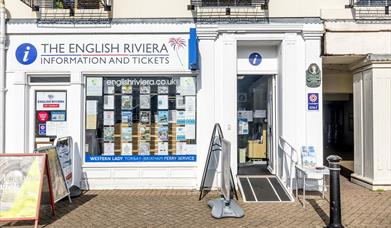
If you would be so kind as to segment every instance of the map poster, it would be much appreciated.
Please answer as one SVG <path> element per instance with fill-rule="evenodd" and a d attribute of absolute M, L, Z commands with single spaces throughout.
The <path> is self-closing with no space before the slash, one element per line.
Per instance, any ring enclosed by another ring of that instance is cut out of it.
<path fill-rule="evenodd" d="M 0 154 L 0 221 L 35 220 L 35 225 L 38 226 L 39 213 L 40 207 L 44 173 L 46 165 L 46 154 L 34 153 L 36 154 Z M 54 210 L 54 204 L 52 201 L 52 210 Z"/>

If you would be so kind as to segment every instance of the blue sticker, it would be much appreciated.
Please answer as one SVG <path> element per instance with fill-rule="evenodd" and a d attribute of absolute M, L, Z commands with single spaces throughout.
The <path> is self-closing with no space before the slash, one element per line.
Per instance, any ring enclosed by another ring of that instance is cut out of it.
<path fill-rule="evenodd" d="M 39 124 L 39 135 L 46 135 L 46 124 Z"/>
<path fill-rule="evenodd" d="M 319 110 L 319 98 L 318 93 L 308 93 L 308 110 Z"/>
<path fill-rule="evenodd" d="M 58 121 L 56 122 L 62 121 L 66 121 L 66 112 L 64 111 L 52 111 L 51 114 L 51 121 Z"/>
<path fill-rule="evenodd" d="M 37 50 L 32 44 L 28 43 L 23 43 L 17 48 L 15 53 L 17 61 L 21 64 L 25 65 L 29 65 L 33 63 L 36 60 L 37 56 Z"/>
<path fill-rule="evenodd" d="M 260 65 L 262 61 L 262 57 L 259 53 L 255 52 L 253 53 L 251 53 L 248 58 L 249 59 L 249 63 L 254 66 L 256 66 Z"/>

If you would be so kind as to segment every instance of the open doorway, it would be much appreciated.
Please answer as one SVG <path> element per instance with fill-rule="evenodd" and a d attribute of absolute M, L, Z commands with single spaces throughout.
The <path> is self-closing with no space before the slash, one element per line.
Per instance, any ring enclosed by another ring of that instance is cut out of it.
<path fill-rule="evenodd" d="M 354 169 L 354 154 L 353 109 L 353 94 L 324 94 L 324 158 L 325 166 L 327 162 L 326 158 L 330 155 L 339 155 L 343 160 L 341 164 L 341 174 L 349 178 Z"/>
<path fill-rule="evenodd" d="M 238 155 L 238 175 L 271 175 L 268 168 L 273 149 L 272 136 L 271 132 L 273 121 L 273 100 L 272 83 L 273 77 L 264 75 L 248 75 L 244 76 L 240 75 L 238 78 L 237 89 L 238 97 L 237 101 L 238 115 L 238 130 L 237 134 L 238 140 L 238 147 L 237 151 Z"/>

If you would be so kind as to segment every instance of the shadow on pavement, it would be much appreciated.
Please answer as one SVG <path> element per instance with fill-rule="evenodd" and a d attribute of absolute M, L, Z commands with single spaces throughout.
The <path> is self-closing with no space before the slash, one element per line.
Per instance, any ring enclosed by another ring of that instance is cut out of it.
<path fill-rule="evenodd" d="M 324 223 L 326 226 L 329 222 L 329 218 L 330 219 L 327 213 L 320 207 L 316 201 L 317 200 L 311 199 L 306 200 L 308 201 L 311 206 L 312 206 L 316 213 L 317 213 Z"/>
<path fill-rule="evenodd" d="M 96 197 L 96 195 L 90 194 L 83 194 L 76 198 L 72 198 L 72 203 L 68 202 L 68 197 L 66 197 L 60 201 L 55 204 L 55 216 L 52 216 L 50 206 L 45 204 L 45 205 L 41 204 L 40 213 L 39 225 L 43 227 L 51 224 L 60 219 L 64 216 L 73 211 L 84 204 Z M 21 226 L 26 226 L 30 227 L 34 225 L 34 221 L 18 221 L 16 222 L 10 222 L 0 223 L 0 227 Z"/>

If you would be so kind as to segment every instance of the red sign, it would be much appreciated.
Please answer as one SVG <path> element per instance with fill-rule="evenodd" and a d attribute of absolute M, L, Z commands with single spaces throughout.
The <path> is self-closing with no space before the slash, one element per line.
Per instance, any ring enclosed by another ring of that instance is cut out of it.
<path fill-rule="evenodd" d="M 59 104 L 43 104 L 43 107 L 46 108 L 59 108 Z"/>
<path fill-rule="evenodd" d="M 38 115 L 38 120 L 41 122 L 46 122 L 48 120 L 49 116 L 50 115 L 46 112 L 39 112 Z"/>

